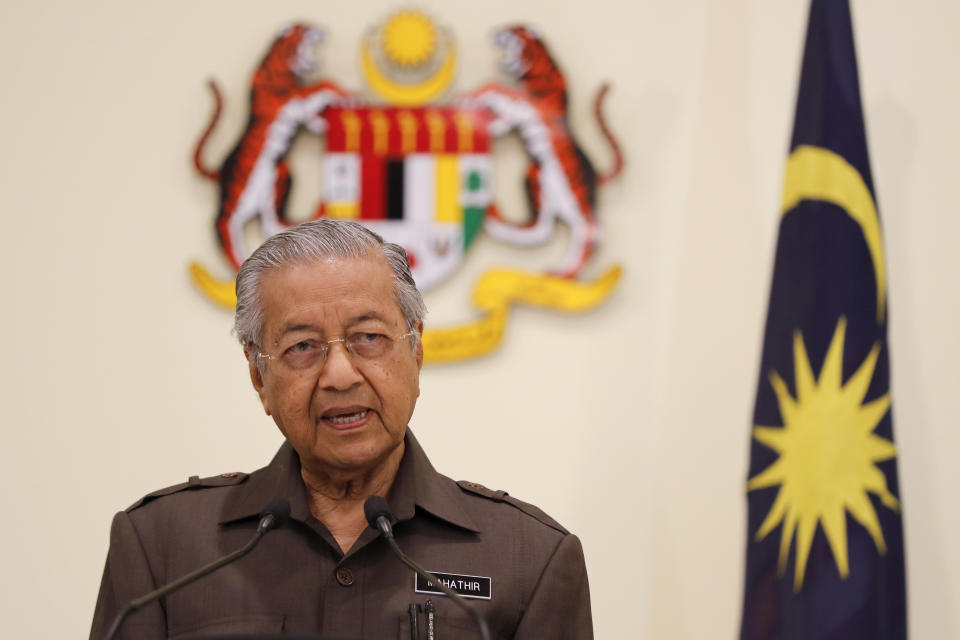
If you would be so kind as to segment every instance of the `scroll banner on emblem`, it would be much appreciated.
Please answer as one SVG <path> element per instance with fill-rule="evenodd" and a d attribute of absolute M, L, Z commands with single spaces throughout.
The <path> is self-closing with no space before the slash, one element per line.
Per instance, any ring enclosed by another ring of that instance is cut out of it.
<path fill-rule="evenodd" d="M 439 363 L 470 359 L 484 355 L 496 349 L 501 341 L 511 306 L 518 303 L 556 311 L 581 312 L 592 309 L 609 295 L 619 280 L 623 269 L 616 264 L 595 281 L 586 283 L 558 277 L 509 269 L 494 269 L 487 272 L 478 280 L 473 292 L 474 303 L 486 314 L 476 321 L 457 326 L 427 330 L 423 333 L 424 359 L 425 363 Z M 226 308 L 233 309 L 236 305 L 235 284 L 233 280 L 217 280 L 200 264 L 195 262 L 190 265 L 191 276 L 195 284 L 209 299 Z"/>

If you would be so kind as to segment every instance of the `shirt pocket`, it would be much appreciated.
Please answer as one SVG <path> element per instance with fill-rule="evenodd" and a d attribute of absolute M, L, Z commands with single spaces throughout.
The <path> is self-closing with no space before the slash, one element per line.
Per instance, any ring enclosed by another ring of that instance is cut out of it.
<path fill-rule="evenodd" d="M 171 629 L 168 633 L 168 640 L 181 640 L 220 637 L 226 634 L 277 634 L 283 630 L 284 622 L 284 615 L 247 615 L 243 616 L 232 616 L 203 621 L 194 625 Z"/>
<path fill-rule="evenodd" d="M 476 622 L 473 618 L 435 614 L 433 640 L 483 640 Z M 399 620 L 399 632 L 397 636 L 399 640 L 428 640 L 429 636 L 427 630 L 427 615 L 421 611 L 418 615 L 418 635 L 411 635 L 411 623 L 408 615 L 401 616 Z M 491 637 L 495 639 L 503 638 L 491 627 Z"/>

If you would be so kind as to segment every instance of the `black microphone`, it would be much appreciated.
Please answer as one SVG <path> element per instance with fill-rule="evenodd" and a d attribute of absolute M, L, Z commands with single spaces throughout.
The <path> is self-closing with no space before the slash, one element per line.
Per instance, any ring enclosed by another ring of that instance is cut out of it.
<path fill-rule="evenodd" d="M 381 496 L 373 495 L 364 502 L 364 512 L 369 525 L 380 533 L 400 560 L 407 566 L 435 586 L 475 619 L 481 633 L 483 640 L 490 640 L 490 634 L 487 622 L 483 615 L 473 607 L 460 595 L 445 585 L 439 578 L 416 563 L 404 554 L 394 538 L 391 522 L 393 516 L 387 503 Z"/>
<path fill-rule="evenodd" d="M 290 516 L 290 503 L 285 499 L 275 499 L 266 505 L 260 513 L 260 519 L 256 532 L 249 542 L 241 548 L 162 587 L 128 603 L 114 620 L 109 630 L 105 636 L 105 640 L 112 640 L 118 631 L 122 623 L 129 614 L 138 610 L 146 605 L 179 589 L 246 555 L 255 547 L 267 532 L 280 526 Z"/>

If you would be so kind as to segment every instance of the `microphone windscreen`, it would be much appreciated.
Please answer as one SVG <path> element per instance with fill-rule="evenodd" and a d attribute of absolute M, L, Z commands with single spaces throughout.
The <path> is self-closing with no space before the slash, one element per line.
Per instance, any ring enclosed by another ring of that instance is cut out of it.
<path fill-rule="evenodd" d="M 290 512 L 290 505 L 287 499 L 281 498 L 273 500 L 264 507 L 259 515 L 261 519 L 268 515 L 272 515 L 274 518 L 273 525 L 269 528 L 275 528 L 280 526 L 289 518 Z"/>
<path fill-rule="evenodd" d="M 385 499 L 381 496 L 373 495 L 368 498 L 364 504 L 364 511 L 368 524 L 377 531 L 378 528 L 377 519 L 382 516 L 386 518 L 388 522 L 392 521 L 392 513 Z"/>

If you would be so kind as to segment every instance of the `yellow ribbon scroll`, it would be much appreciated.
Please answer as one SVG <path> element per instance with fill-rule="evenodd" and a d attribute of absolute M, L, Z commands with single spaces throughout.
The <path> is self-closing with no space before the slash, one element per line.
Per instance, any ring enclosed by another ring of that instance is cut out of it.
<path fill-rule="evenodd" d="M 474 358 L 491 352 L 500 344 L 511 305 L 518 303 L 561 312 L 581 312 L 593 308 L 609 296 L 619 280 L 623 269 L 615 264 L 594 282 L 582 282 L 553 276 L 510 269 L 496 269 L 486 272 L 477 283 L 473 292 L 473 301 L 485 315 L 476 321 L 457 326 L 426 330 L 423 335 L 424 361 L 428 363 L 450 362 Z M 217 280 L 199 262 L 190 264 L 190 274 L 196 286 L 212 301 L 225 308 L 234 309 L 236 304 L 234 280 Z"/>
<path fill-rule="evenodd" d="M 190 275 L 195 284 L 206 296 L 211 301 L 229 310 L 235 309 L 237 301 L 235 290 L 235 279 L 219 280 L 209 273 L 205 267 L 197 262 L 192 262 L 189 266 Z"/>

